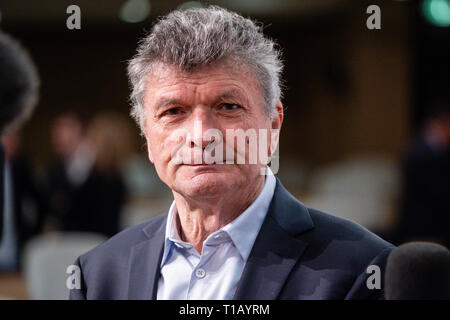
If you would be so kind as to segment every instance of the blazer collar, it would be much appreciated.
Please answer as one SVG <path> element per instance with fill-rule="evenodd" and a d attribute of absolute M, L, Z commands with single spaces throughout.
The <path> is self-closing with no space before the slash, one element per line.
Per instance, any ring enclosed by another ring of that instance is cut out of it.
<path fill-rule="evenodd" d="M 162 257 L 166 223 L 167 219 L 167 215 L 165 215 L 160 223 L 156 223 L 150 224 L 143 228 L 144 233 L 148 239 L 139 243 L 132 247 L 129 262 L 129 276 L 128 299 L 137 300 L 146 299 L 144 300 L 156 299 L 157 291 L 157 286 L 160 274 L 160 265 Z"/>
<path fill-rule="evenodd" d="M 290 194 L 277 178 L 277 183 L 274 195 L 267 215 L 253 247 L 234 296 L 234 299 L 241 300 L 272 300 L 277 298 L 286 281 L 289 274 L 292 269 L 299 260 L 307 246 L 307 242 L 297 239 L 295 236 L 308 230 L 312 229 L 314 225 L 307 208 Z"/>

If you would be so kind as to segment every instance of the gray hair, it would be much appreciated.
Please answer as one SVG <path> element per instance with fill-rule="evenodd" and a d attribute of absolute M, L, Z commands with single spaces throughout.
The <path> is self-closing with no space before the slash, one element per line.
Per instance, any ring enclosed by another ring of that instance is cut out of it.
<path fill-rule="evenodd" d="M 130 98 L 132 105 L 131 115 L 136 121 L 144 133 L 145 125 L 144 101 L 146 82 L 149 73 L 156 64 L 161 63 L 176 66 L 182 71 L 188 72 L 198 67 L 229 59 L 233 61 L 244 63 L 254 72 L 261 88 L 267 113 L 272 117 L 276 114 L 275 105 L 282 96 L 280 75 L 283 67 L 281 59 L 281 53 L 274 42 L 263 35 L 261 25 L 238 14 L 216 6 L 210 6 L 206 8 L 196 8 L 183 11 L 177 10 L 158 20 L 151 30 L 140 42 L 135 56 L 129 61 L 128 74 L 132 90 Z"/>

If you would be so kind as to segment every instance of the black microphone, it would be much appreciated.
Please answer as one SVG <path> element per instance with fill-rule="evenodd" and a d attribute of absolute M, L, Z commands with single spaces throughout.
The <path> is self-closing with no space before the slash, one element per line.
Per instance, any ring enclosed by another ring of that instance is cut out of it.
<path fill-rule="evenodd" d="M 6 131 L 17 129 L 23 122 L 29 118 L 38 99 L 39 79 L 37 71 L 35 66 L 27 52 L 15 39 L 0 31 L 0 136 Z M 0 149 L 0 240 L 1 240 L 3 220 L 3 200 L 5 187 L 3 182 L 4 160 L 4 154 Z"/>
<path fill-rule="evenodd" d="M 446 300 L 450 299 L 450 252 L 446 247 L 436 244 L 424 242 L 411 242 L 402 245 L 392 251 L 387 260 L 385 279 L 385 298 L 388 300 Z"/>
<path fill-rule="evenodd" d="M 4 199 L 4 154 L 3 149 L 1 143 L 0 144 L 0 242 L 3 230 L 3 219 Z"/>

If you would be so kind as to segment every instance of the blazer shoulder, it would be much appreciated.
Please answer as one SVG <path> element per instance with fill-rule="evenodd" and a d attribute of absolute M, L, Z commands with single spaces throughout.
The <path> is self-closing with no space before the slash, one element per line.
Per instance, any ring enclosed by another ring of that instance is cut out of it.
<path fill-rule="evenodd" d="M 278 179 L 277 184 L 271 205 L 269 210 L 270 214 L 282 228 L 296 238 L 306 240 L 315 250 L 335 248 L 345 251 L 351 254 L 351 250 L 361 251 L 361 258 L 367 255 L 372 256 L 387 248 L 394 246 L 392 245 L 364 227 L 354 222 L 307 206 L 290 194 L 284 187 Z M 329 254 L 330 250 L 324 250 Z"/>
<path fill-rule="evenodd" d="M 313 243 L 317 243 L 317 247 L 333 248 L 342 256 L 346 257 L 351 261 L 358 261 L 362 263 L 367 263 L 383 252 L 390 252 L 395 246 L 380 237 L 366 228 L 353 221 L 346 219 L 315 209 L 307 207 L 315 226 L 311 231 L 308 237 L 316 239 Z"/>
<path fill-rule="evenodd" d="M 134 226 L 132 226 L 120 232 L 94 248 L 80 256 L 79 260 L 82 267 L 88 262 L 110 261 L 115 260 L 120 256 L 128 255 L 129 252 L 132 247 L 143 241 L 149 240 L 153 233 L 162 228 L 164 229 L 167 216 L 167 213 L 166 213 Z"/>

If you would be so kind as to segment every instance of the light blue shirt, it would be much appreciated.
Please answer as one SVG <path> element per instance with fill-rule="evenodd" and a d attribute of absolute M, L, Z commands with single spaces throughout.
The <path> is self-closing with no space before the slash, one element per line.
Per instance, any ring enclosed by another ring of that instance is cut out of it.
<path fill-rule="evenodd" d="M 251 205 L 240 215 L 234 220 L 217 231 L 209 235 L 203 243 L 201 255 L 196 251 L 192 244 L 182 241 L 178 232 L 176 215 L 177 211 L 175 201 L 171 205 L 168 215 L 166 228 L 164 250 L 161 265 L 161 274 L 158 285 L 157 300 L 227 300 L 232 299 L 256 238 L 268 211 L 274 192 L 276 180 L 269 168 L 267 168 L 268 172 L 263 189 Z"/>

